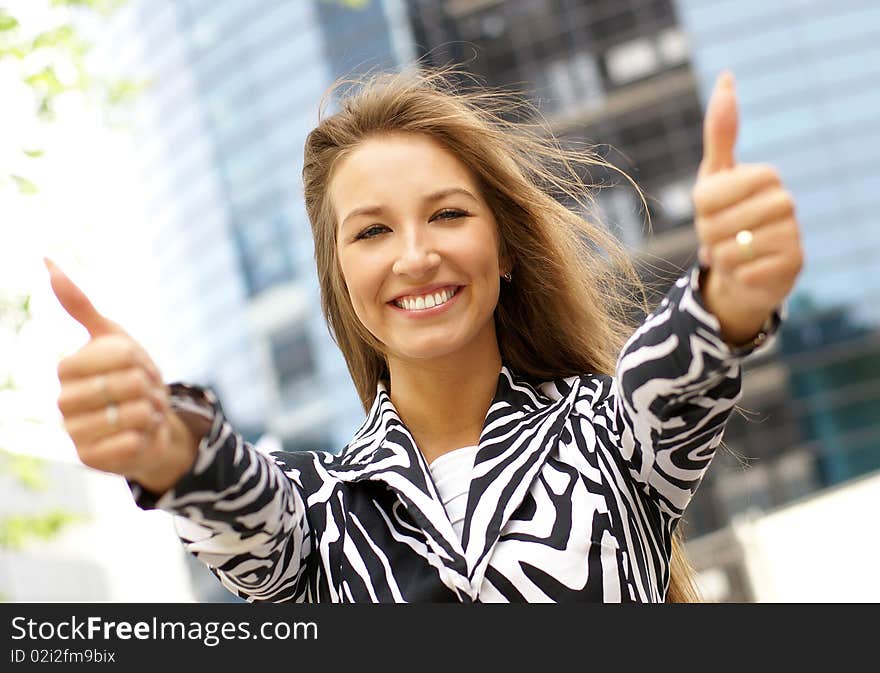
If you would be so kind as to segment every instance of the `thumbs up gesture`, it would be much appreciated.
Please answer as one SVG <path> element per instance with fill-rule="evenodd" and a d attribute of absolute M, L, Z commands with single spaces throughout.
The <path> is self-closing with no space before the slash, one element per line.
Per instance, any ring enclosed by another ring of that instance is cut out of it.
<path fill-rule="evenodd" d="M 136 481 L 152 492 L 160 494 L 169 488 L 188 470 L 195 458 L 195 441 L 184 424 L 170 409 L 168 395 L 158 369 L 146 352 L 123 328 L 97 311 L 86 295 L 53 263 L 46 258 L 52 289 L 65 311 L 88 331 L 90 339 L 79 351 L 62 359 L 57 368 L 61 385 L 58 406 L 63 415 L 65 428 L 73 441 L 80 459 L 86 465 L 104 471 L 120 474 Z"/>
<path fill-rule="evenodd" d="M 734 346 L 751 342 L 775 308 L 779 307 L 793 287 L 804 261 L 793 197 L 783 187 L 778 172 L 771 166 L 764 164 L 737 164 L 734 157 L 738 128 L 738 112 L 733 76 L 726 71 L 718 77 L 707 107 L 704 123 L 704 152 L 693 191 L 696 230 L 700 244 L 699 257 L 705 271 L 700 286 L 707 308 L 718 318 L 724 340 Z"/>

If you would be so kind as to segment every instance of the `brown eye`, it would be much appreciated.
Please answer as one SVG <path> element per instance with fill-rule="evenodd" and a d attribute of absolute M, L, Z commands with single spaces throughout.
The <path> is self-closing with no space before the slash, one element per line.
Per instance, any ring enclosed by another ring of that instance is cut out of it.
<path fill-rule="evenodd" d="M 356 240 L 372 238 L 383 232 L 383 231 L 389 229 L 383 225 L 372 225 L 363 230 L 356 236 Z"/>
<path fill-rule="evenodd" d="M 441 211 L 431 219 L 453 219 L 466 216 L 467 214 L 466 212 L 454 209 L 446 209 Z"/>

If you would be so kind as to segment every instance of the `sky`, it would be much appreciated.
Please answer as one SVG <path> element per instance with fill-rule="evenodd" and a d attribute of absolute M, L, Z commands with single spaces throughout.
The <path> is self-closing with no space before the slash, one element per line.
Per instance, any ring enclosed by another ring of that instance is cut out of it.
<path fill-rule="evenodd" d="M 19 63 L 0 61 L 0 91 L 4 129 L 0 136 L 0 175 L 23 174 L 40 188 L 37 194 L 23 195 L 5 178 L 0 186 L 0 290 L 5 295 L 31 294 L 32 319 L 16 340 L 0 334 L 0 381 L 11 372 L 20 390 L 0 393 L 0 446 L 11 451 L 75 461 L 74 445 L 63 431 L 57 400 L 60 389 L 56 371 L 60 359 L 79 350 L 88 340 L 88 332 L 65 313 L 51 291 L 42 257 L 49 256 L 86 292 L 100 311 L 119 323 L 146 347 L 161 368 L 168 351 L 150 289 L 158 284 L 151 258 L 144 201 L 139 192 L 133 141 L 129 130 L 107 128 L 101 111 L 80 93 L 66 94 L 58 101 L 57 121 L 49 126 L 36 120 L 30 91 L 20 82 Z M 24 26 L 46 26 L 46 17 L 24 10 L 40 4 L 15 2 L 11 5 Z M 22 149 L 41 149 L 45 153 L 36 159 L 24 156 Z M 27 420 L 40 419 L 45 426 Z"/>

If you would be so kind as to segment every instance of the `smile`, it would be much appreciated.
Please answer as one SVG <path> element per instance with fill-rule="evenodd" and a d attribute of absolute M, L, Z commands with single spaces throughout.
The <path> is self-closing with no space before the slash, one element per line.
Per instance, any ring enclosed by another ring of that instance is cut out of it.
<path fill-rule="evenodd" d="M 420 295 L 410 295 L 396 299 L 392 303 L 398 307 L 407 311 L 422 311 L 434 308 L 445 304 L 457 294 L 460 289 L 457 285 Z"/>

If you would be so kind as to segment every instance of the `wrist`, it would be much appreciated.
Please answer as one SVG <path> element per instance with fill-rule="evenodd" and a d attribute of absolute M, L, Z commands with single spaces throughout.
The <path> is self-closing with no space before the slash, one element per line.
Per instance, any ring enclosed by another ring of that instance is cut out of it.
<path fill-rule="evenodd" d="M 737 349 L 752 345 L 757 345 L 764 341 L 771 328 L 773 311 L 744 307 L 740 303 L 725 297 L 723 284 L 717 274 L 710 273 L 710 269 L 701 268 L 699 281 L 705 306 L 718 319 L 721 338 L 732 348 Z"/>
<path fill-rule="evenodd" d="M 139 475 L 132 477 L 142 486 L 156 496 L 160 496 L 173 487 L 192 467 L 195 461 L 201 435 L 197 435 L 177 413 L 169 412 L 167 416 L 170 436 L 168 447 L 164 461 Z"/>

